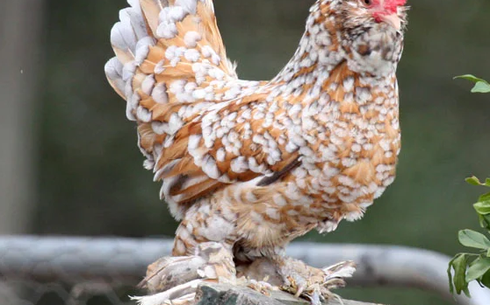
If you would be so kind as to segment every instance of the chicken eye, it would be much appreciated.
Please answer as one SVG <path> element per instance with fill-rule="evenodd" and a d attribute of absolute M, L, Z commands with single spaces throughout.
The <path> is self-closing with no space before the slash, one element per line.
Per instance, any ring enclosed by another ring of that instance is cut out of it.
<path fill-rule="evenodd" d="M 365 5 L 370 6 L 372 4 L 372 0 L 362 0 L 362 1 Z"/>

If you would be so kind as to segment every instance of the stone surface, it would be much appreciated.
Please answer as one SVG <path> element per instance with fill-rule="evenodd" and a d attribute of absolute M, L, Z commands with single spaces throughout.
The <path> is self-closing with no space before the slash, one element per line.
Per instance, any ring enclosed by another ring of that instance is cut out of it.
<path fill-rule="evenodd" d="M 295 297 L 287 293 L 280 291 L 273 291 L 270 296 L 266 296 L 256 291 L 246 287 L 235 286 L 226 284 L 212 284 L 208 283 L 199 287 L 196 297 L 196 305 L 309 305 L 310 303 L 304 300 L 295 298 Z M 360 302 L 342 299 L 342 303 L 335 299 L 333 299 L 324 304 L 327 305 L 382 305 L 379 304 Z"/>
<path fill-rule="evenodd" d="M 222 284 L 208 284 L 200 287 L 196 296 L 196 305 L 263 305 L 284 305 L 284 303 L 259 293 L 249 288 Z M 306 303 L 295 303 L 298 305 L 303 305 Z"/>

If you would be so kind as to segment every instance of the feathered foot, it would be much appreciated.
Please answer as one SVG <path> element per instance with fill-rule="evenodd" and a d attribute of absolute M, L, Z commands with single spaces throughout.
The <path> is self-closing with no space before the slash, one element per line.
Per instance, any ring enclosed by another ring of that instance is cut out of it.
<path fill-rule="evenodd" d="M 334 298 L 341 298 L 329 290 L 345 287 L 346 284 L 344 279 L 352 276 L 356 269 L 354 261 L 346 261 L 321 269 L 311 267 L 298 260 L 287 258 L 284 263 L 280 268 L 280 273 L 283 277 L 284 283 L 281 287 L 281 289 L 293 294 L 297 297 L 301 297 L 309 299 L 313 305 L 320 305 L 322 301 Z"/>
<path fill-rule="evenodd" d="M 143 305 L 161 305 L 165 304 L 180 305 L 184 305 L 193 304 L 196 292 L 199 285 L 204 282 L 224 282 L 235 281 L 235 269 L 230 248 L 219 243 L 210 242 L 199 244 L 196 249 L 195 255 L 191 256 L 171 257 L 165 257 L 158 260 L 149 266 L 147 271 L 147 275 L 143 281 L 137 286 L 140 288 L 147 288 L 150 293 L 157 293 L 152 295 L 139 297 L 132 297 L 133 300 L 137 300 L 138 304 Z"/>
<path fill-rule="evenodd" d="M 297 297 L 302 297 L 310 300 L 313 305 L 320 305 L 322 300 L 339 297 L 330 291 L 332 289 L 340 288 L 345 286 L 345 278 L 351 277 L 355 270 L 355 264 L 351 261 L 342 262 L 322 269 L 315 268 L 307 265 L 301 261 L 287 257 L 278 256 L 271 258 L 260 258 L 248 265 L 241 265 L 237 267 L 237 276 L 244 278 L 251 284 L 247 286 L 267 295 L 270 291 L 279 289 L 293 294 Z M 254 279 L 258 281 L 250 280 Z"/>

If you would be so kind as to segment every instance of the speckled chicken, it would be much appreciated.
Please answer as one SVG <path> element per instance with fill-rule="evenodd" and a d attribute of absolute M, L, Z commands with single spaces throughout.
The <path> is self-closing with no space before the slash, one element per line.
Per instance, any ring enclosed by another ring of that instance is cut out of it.
<path fill-rule="evenodd" d="M 154 180 L 163 182 L 160 195 L 168 204 L 172 215 L 181 222 L 176 234 L 173 256 L 194 256 L 198 245 L 208 242 L 220 243 L 231 252 L 236 266 L 266 258 L 274 262 L 286 285 L 295 286 L 300 295 L 309 284 L 301 284 L 307 273 L 291 272 L 291 260 L 282 254 L 285 246 L 293 239 L 315 229 L 322 233 L 335 230 L 342 219 L 353 221 L 361 218 L 367 208 L 393 182 L 400 142 L 396 69 L 402 53 L 406 14 L 405 0 L 317 0 L 311 8 L 304 34 L 294 55 L 287 65 L 270 81 L 251 81 L 238 79 L 234 66 L 227 57 L 217 25 L 212 0 L 128 0 L 131 7 L 120 11 L 120 21 L 112 29 L 111 40 L 116 56 L 106 64 L 105 70 L 110 83 L 118 94 L 127 101 L 126 112 L 128 119 L 137 123 L 138 146 L 146 158 L 144 166 L 154 172 Z M 307 272 L 325 272 L 307 266 Z"/>

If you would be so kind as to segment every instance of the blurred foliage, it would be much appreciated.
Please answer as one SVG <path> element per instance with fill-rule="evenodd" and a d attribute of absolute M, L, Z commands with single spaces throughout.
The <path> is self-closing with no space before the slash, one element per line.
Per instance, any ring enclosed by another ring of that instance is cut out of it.
<path fill-rule="evenodd" d="M 135 126 L 126 120 L 124 103 L 107 83 L 103 71 L 104 64 L 113 55 L 109 42 L 109 32 L 118 15 L 117 11 L 126 5 L 125 0 L 83 1 L 47 0 L 44 46 L 44 66 L 39 97 L 38 160 L 38 202 L 31 233 L 44 234 L 114 235 L 130 236 L 173 235 L 177 223 L 169 216 L 165 203 L 158 201 L 159 184 L 152 182 L 152 174 L 142 168 L 143 158 L 136 147 Z M 460 179 L 470 173 L 480 176 L 487 175 L 490 164 L 488 156 L 490 132 L 490 104 L 481 96 L 477 96 L 469 103 L 463 84 L 453 85 L 449 79 L 459 71 L 468 70 L 481 74 L 490 70 L 490 62 L 477 59 L 487 57 L 490 47 L 488 32 L 490 1 L 482 0 L 467 1 L 411 0 L 410 22 L 405 44 L 405 52 L 398 71 L 401 99 L 401 120 L 403 131 L 403 144 L 396 181 L 368 212 L 362 221 L 342 224 L 336 232 L 323 236 L 313 232 L 303 238 L 314 241 L 333 242 L 394 244 L 425 248 L 450 254 L 458 252 L 460 247 L 453 237 L 460 227 L 474 228 L 473 216 L 466 205 L 477 192 L 466 186 Z M 304 22 L 313 0 L 215 0 L 218 21 L 230 58 L 238 62 L 238 74 L 245 79 L 268 79 L 278 72 L 293 54 L 304 29 Z M 449 304 L 433 296 L 406 290 L 378 293 L 373 290 L 350 290 L 342 295 L 379 302 L 398 304 Z"/>

